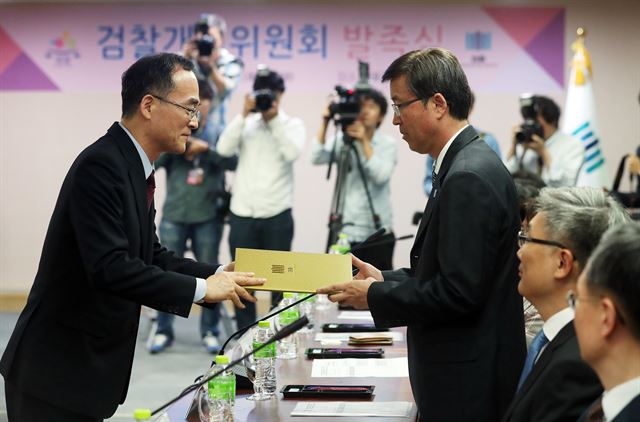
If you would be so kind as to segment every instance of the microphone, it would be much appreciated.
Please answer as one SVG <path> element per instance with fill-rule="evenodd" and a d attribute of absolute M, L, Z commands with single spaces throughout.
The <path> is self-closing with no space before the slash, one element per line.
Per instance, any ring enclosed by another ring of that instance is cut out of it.
<path fill-rule="evenodd" d="M 245 359 L 273 343 L 283 338 L 296 332 L 308 324 L 308 318 L 304 316 L 286 326 L 285 326 L 264 343 L 237 359 L 231 362 L 224 368 L 210 375 L 186 388 L 177 396 L 161 406 L 152 412 L 152 416 L 155 415 L 182 398 L 191 392 L 196 390 L 206 383 L 210 380 L 218 376 L 228 369 L 240 363 Z"/>
<path fill-rule="evenodd" d="M 306 300 L 316 295 L 316 293 L 311 293 L 306 296 L 294 302 L 287 306 L 277 310 L 256 321 L 241 328 L 229 336 L 229 337 L 223 344 L 218 354 L 220 355 L 224 354 L 225 349 L 231 340 L 256 325 L 261 321 L 267 320 L 292 307 L 297 305 Z M 358 250 L 363 245 L 367 245 L 380 237 L 385 233 L 386 229 L 380 228 L 373 233 L 357 246 Z M 355 275 L 358 270 L 353 270 L 352 274 Z"/>

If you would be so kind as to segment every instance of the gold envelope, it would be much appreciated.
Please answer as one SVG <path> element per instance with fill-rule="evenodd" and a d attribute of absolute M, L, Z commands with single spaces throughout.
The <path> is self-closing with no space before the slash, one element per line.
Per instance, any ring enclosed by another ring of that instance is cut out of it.
<path fill-rule="evenodd" d="M 263 286 L 246 286 L 247 289 L 258 290 L 315 293 L 317 289 L 334 283 L 345 282 L 352 280 L 351 259 L 350 255 L 308 253 L 251 249 L 237 248 L 235 270 L 241 272 L 254 272 L 257 277 L 262 277 L 268 279 Z"/>

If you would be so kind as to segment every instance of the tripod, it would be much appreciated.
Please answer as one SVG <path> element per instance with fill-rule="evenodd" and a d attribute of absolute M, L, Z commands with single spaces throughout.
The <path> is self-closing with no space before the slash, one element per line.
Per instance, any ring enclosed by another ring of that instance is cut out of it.
<path fill-rule="evenodd" d="M 363 184 L 369 208 L 371 212 L 373 223 L 376 230 L 381 227 L 380 219 L 379 215 L 375 212 L 364 170 L 358 151 L 355 145 L 355 139 L 350 136 L 345 132 L 346 124 L 342 121 L 342 144 L 336 161 L 335 156 L 336 143 L 334 143 L 327 173 L 327 179 L 329 179 L 333 162 L 336 162 L 337 168 L 337 173 L 332 200 L 328 226 L 329 232 L 326 249 L 327 253 L 332 244 L 336 243 L 338 236 L 345 224 L 343 221 L 343 214 L 346 189 L 345 189 L 348 172 L 352 170 L 350 157 L 352 152 L 354 154 L 357 170 L 360 178 Z M 340 123 L 336 122 L 336 126 Z"/>

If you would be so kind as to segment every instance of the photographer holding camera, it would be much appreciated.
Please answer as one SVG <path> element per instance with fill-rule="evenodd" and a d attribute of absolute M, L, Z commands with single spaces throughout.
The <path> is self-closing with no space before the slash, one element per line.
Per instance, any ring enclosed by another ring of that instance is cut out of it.
<path fill-rule="evenodd" d="M 221 156 L 231 156 L 237 153 L 239 158 L 231 202 L 229 245 L 232 256 L 235 260 L 235 248 L 246 248 L 290 251 L 294 229 L 291 209 L 293 201 L 293 163 L 302 151 L 306 136 L 303 120 L 288 115 L 279 107 L 285 88 L 284 80 L 279 74 L 264 67 L 259 67 L 253 86 L 254 93 L 246 95 L 243 111 L 232 120 L 221 135 L 216 149 Z M 248 302 L 245 310 L 235 308 L 238 328 L 256 321 L 255 304 Z M 274 294 L 271 303 L 278 303 Z"/>
<path fill-rule="evenodd" d="M 344 127 L 344 131 L 336 134 L 334 149 L 339 151 L 344 143 L 344 134 L 352 138 L 357 154 L 353 153 L 349 156 L 349 167 L 344 184 L 345 194 L 344 198 L 343 219 L 344 223 L 341 232 L 346 234 L 350 243 L 354 246 L 366 239 L 376 229 L 365 191 L 365 180 L 371 196 L 371 201 L 376 213 L 380 218 L 381 227 L 385 228 L 392 236 L 392 213 L 389 182 L 397 161 L 396 143 L 394 139 L 378 130 L 387 110 L 388 105 L 383 93 L 373 89 L 369 89 L 359 96 L 359 112 L 356 120 Z M 332 117 L 331 104 L 323 112 L 321 126 L 312 146 L 311 161 L 316 165 L 331 163 L 331 150 L 325 149 L 327 129 Z M 394 241 L 363 249 L 357 253 L 358 257 L 381 269 L 391 269 L 394 246 Z M 364 173 L 360 174 L 357 167 L 357 159 L 361 160 Z"/>
<path fill-rule="evenodd" d="M 184 56 L 193 61 L 195 65 L 194 72 L 198 78 L 208 80 L 214 92 L 214 97 L 212 101 L 203 137 L 214 147 L 216 142 L 224 128 L 226 123 L 226 110 L 230 95 L 239 83 L 243 68 L 243 62 L 224 47 L 224 39 L 226 32 L 226 22 L 219 15 L 203 13 L 195 25 L 195 35 L 184 47 Z"/>
<path fill-rule="evenodd" d="M 584 160 L 584 149 L 580 141 L 562 132 L 558 128 L 560 109 L 554 101 L 547 97 L 524 95 L 520 99 L 524 123 L 514 127 L 512 144 L 506 155 L 505 165 L 511 173 L 521 170 L 527 171 L 540 176 L 547 185 L 553 187 L 574 186 Z"/>

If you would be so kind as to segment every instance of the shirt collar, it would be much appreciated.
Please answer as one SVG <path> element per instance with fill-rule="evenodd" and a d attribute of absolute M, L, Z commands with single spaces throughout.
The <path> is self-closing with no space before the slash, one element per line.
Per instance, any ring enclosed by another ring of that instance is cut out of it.
<path fill-rule="evenodd" d="M 136 140 L 126 127 L 120 122 L 117 122 L 120 126 L 125 132 L 129 137 L 134 145 L 139 155 L 144 169 L 145 179 L 147 179 L 150 175 L 154 169 L 153 163 L 151 162 L 139 143 Z"/>
<path fill-rule="evenodd" d="M 544 324 L 542 329 L 543 329 L 545 335 L 550 342 L 556 337 L 560 330 L 566 326 L 570 322 L 574 319 L 574 312 L 571 308 L 567 307 L 550 317 Z"/>
<path fill-rule="evenodd" d="M 445 145 L 438 156 L 438 157 L 435 158 L 434 169 L 436 174 L 438 174 L 440 170 L 441 165 L 444 160 L 445 155 L 452 143 L 461 132 L 469 126 L 468 124 L 467 124 L 455 133 L 449 140 Z"/>
<path fill-rule="evenodd" d="M 604 392 L 602 399 L 602 404 L 605 420 L 610 421 L 614 419 L 636 396 L 640 395 L 640 377 L 637 377 L 621 384 L 620 384 L 609 390 Z"/>

